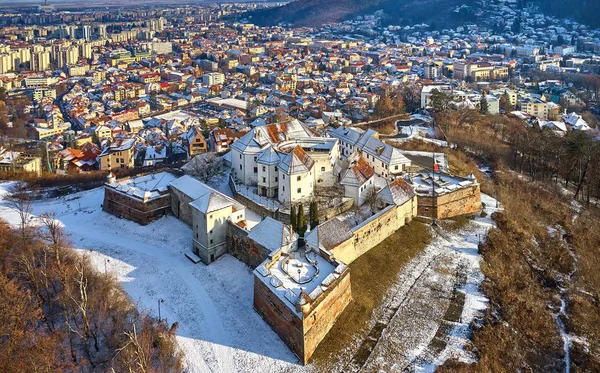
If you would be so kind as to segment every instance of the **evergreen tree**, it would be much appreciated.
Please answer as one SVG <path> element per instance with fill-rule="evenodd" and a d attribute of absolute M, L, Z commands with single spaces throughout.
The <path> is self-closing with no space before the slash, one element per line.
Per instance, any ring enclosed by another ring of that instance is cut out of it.
<path fill-rule="evenodd" d="M 479 104 L 480 113 L 483 114 L 488 114 L 489 110 L 489 105 L 485 95 L 483 93 Z"/>
<path fill-rule="evenodd" d="M 512 106 L 510 102 L 510 98 L 507 92 L 505 92 L 501 97 L 499 103 L 501 109 L 504 110 L 505 113 L 509 113 L 512 109 Z"/>
<path fill-rule="evenodd" d="M 313 229 L 319 224 L 318 209 L 318 204 L 316 201 L 312 201 L 310 205 L 309 216 L 311 229 Z"/>
<path fill-rule="evenodd" d="M 307 223 L 305 218 L 304 211 L 302 203 L 300 203 L 298 207 L 297 222 L 296 221 L 297 227 L 297 231 L 300 236 L 303 237 L 307 229 Z"/>
<path fill-rule="evenodd" d="M 292 205 L 290 211 L 290 223 L 292 227 L 293 231 L 297 232 L 297 220 L 296 209 L 294 205 Z"/>

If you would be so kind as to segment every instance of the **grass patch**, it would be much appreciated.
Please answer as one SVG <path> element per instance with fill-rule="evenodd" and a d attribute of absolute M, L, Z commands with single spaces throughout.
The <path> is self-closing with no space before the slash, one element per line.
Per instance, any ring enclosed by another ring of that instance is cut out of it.
<path fill-rule="evenodd" d="M 350 266 L 350 271 L 353 301 L 347 307 L 318 347 L 313 356 L 313 362 L 316 367 L 324 371 L 328 370 L 327 365 L 337 361 L 336 357 L 357 337 L 362 337 L 366 334 L 373 311 L 380 305 L 386 292 L 396 280 L 398 274 L 406 264 L 423 250 L 430 243 L 432 238 L 427 225 L 414 221 L 408 225 L 401 228 L 381 243 L 354 261 Z"/>

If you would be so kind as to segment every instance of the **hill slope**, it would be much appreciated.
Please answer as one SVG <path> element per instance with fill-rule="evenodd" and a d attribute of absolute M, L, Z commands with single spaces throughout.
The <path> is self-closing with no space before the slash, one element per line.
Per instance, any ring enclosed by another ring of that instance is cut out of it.
<path fill-rule="evenodd" d="M 250 22 L 260 25 L 275 25 L 281 23 L 290 23 L 296 26 L 320 26 L 326 23 L 337 22 L 352 18 L 360 15 L 371 14 L 378 10 L 382 10 L 385 14 L 387 23 L 400 24 L 442 22 L 446 27 L 473 17 L 467 12 L 456 13 L 452 12 L 458 5 L 471 4 L 475 0 L 331 0 L 327 1 L 319 0 L 298 0 L 279 7 L 251 12 L 246 14 Z"/>
<path fill-rule="evenodd" d="M 408 24 L 425 23 L 431 24 L 435 28 L 443 28 L 452 27 L 468 21 L 476 23 L 484 20 L 474 14 L 479 10 L 485 10 L 474 0 L 297 0 L 284 6 L 245 13 L 250 22 L 263 26 L 287 23 L 300 27 L 305 26 L 320 26 L 326 23 L 338 22 L 353 18 L 359 15 L 371 14 L 378 10 L 382 10 L 385 14 L 384 23 L 404 25 Z M 540 12 L 557 16 L 571 18 L 594 27 L 600 27 L 600 0 L 520 0 L 519 6 L 523 7 L 530 5 L 538 6 Z M 455 8 L 463 6 L 459 12 L 455 12 Z"/>

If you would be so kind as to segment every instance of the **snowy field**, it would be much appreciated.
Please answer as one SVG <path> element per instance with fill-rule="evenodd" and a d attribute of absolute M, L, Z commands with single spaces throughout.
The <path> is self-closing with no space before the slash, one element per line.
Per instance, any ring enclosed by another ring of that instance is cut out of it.
<path fill-rule="evenodd" d="M 185 355 L 185 361 L 188 372 L 254 372 L 301 371 L 306 370 L 278 337 L 252 308 L 253 282 L 251 271 L 243 264 L 227 254 L 209 266 L 201 264 L 195 265 L 183 255 L 191 249 L 191 229 L 173 216 L 167 216 L 144 226 L 102 212 L 103 188 L 98 188 L 54 200 L 41 201 L 34 203 L 33 215 L 38 216 L 44 212 L 55 212 L 74 246 L 90 257 L 100 271 L 107 270 L 117 276 L 127 292 L 142 310 L 158 316 L 158 299 L 165 299 L 161 306 L 161 316 L 170 323 L 179 322 L 177 339 Z M 0 201 L 0 216 L 16 227 L 19 223 L 18 213 Z M 5 195 L 9 184 L 0 184 L 0 199 Z M 33 218 L 30 224 L 37 225 L 37 219 Z"/>
<path fill-rule="evenodd" d="M 103 188 L 98 188 L 57 199 L 34 202 L 34 216 L 38 216 L 44 212 L 54 212 L 68 234 L 73 246 L 89 257 L 100 271 L 106 270 L 116 276 L 127 292 L 143 311 L 158 316 L 157 302 L 162 298 L 161 315 L 170 323 L 179 322 L 177 341 L 185 355 L 187 372 L 312 372 L 317 369 L 312 365 L 303 366 L 252 307 L 253 281 L 251 270 L 233 257 L 226 255 L 210 265 L 194 264 L 183 255 L 191 250 L 191 229 L 173 216 L 167 216 L 144 226 L 102 212 Z M 477 289 L 482 280 L 477 249 L 477 238 L 492 226 L 490 218 L 480 218 L 466 231 L 450 235 L 440 234 L 419 256 L 409 263 L 399 276 L 396 287 L 392 288 L 386 302 L 373 316 L 373 324 L 388 302 L 399 301 L 399 308 L 362 371 L 397 369 L 411 365 L 416 371 L 432 371 L 434 367 L 450 357 L 456 356 L 468 362 L 473 358 L 463 349 L 468 336 L 467 326 L 487 304 Z M 446 283 L 453 278 L 443 278 L 430 263 L 442 255 L 447 259 L 449 269 L 461 263 L 466 266 L 467 282 L 461 290 L 467 294 L 461 322 L 456 324 L 447 346 L 440 354 L 425 357 L 425 352 L 435 333 L 437 316 L 431 314 L 432 320 L 423 319 L 423 309 L 428 307 L 412 300 L 425 299 L 429 296 L 446 298 L 451 284 L 442 286 L 442 294 L 429 291 L 432 281 L 437 280 Z M 19 223 L 18 213 L 1 201 L 11 183 L 0 184 L 0 216 L 16 227 Z M 334 365 L 342 369 L 350 356 L 344 352 Z M 495 206 L 495 202 L 488 197 L 481 195 L 488 207 Z M 408 323 L 402 312 L 412 315 L 414 323 Z M 34 217 L 30 224 L 38 224 L 38 219 Z M 362 341 L 356 341 L 356 348 Z"/>

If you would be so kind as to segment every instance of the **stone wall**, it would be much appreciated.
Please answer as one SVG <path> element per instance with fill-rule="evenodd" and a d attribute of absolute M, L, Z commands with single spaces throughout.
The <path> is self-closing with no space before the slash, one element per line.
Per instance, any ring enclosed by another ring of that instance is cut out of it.
<path fill-rule="evenodd" d="M 168 213 L 170 206 L 169 202 L 170 198 L 168 193 L 158 198 L 145 202 L 131 197 L 109 188 L 104 187 L 104 199 L 102 207 L 103 211 L 107 212 L 116 216 L 128 219 L 136 222 L 142 225 L 146 225 L 152 221 L 160 218 Z"/>
<path fill-rule="evenodd" d="M 316 298 L 302 308 L 302 317 L 287 304 L 270 290 L 255 274 L 254 282 L 254 308 L 258 312 L 299 359 L 303 364 L 307 363 L 320 343 L 330 330 L 338 318 L 352 299 L 350 275 L 349 269 L 345 266 L 337 279 L 331 282 L 327 288 Z"/>
<path fill-rule="evenodd" d="M 480 185 L 475 185 L 464 188 L 439 196 L 434 197 L 430 196 L 418 196 L 418 215 L 435 219 L 445 219 L 457 216 L 470 214 L 478 212 L 482 209 L 480 191 Z"/>
<path fill-rule="evenodd" d="M 351 263 L 359 257 L 383 241 L 403 226 L 411 221 L 417 212 L 417 198 L 413 199 L 401 206 L 389 206 L 353 229 L 353 236 L 331 250 L 333 257 L 347 264 Z"/>
<path fill-rule="evenodd" d="M 311 304 L 311 310 L 310 314 L 304 316 L 304 325 L 303 329 L 304 333 L 304 358 L 303 362 L 306 364 L 320 343 L 325 337 L 341 314 L 352 299 L 351 290 L 350 274 L 347 269 L 336 281 L 329 286 L 328 291 L 324 293 Z"/>
<path fill-rule="evenodd" d="M 171 195 L 170 202 L 171 212 L 182 221 L 191 226 L 193 225 L 192 220 L 192 207 L 188 204 L 193 201 L 190 197 L 178 190 L 174 188 L 169 187 L 170 195 Z"/>
<path fill-rule="evenodd" d="M 228 252 L 235 257 L 253 269 L 257 267 L 268 258 L 270 251 L 264 247 L 255 243 L 247 237 L 249 232 L 233 223 L 229 222 L 228 225 L 227 244 Z"/>
<path fill-rule="evenodd" d="M 303 324 L 298 315 L 294 312 L 280 299 L 259 279 L 254 276 L 254 297 L 253 304 L 256 311 L 271 327 L 281 339 L 301 361 L 304 361 L 304 337 L 302 331 Z"/>

